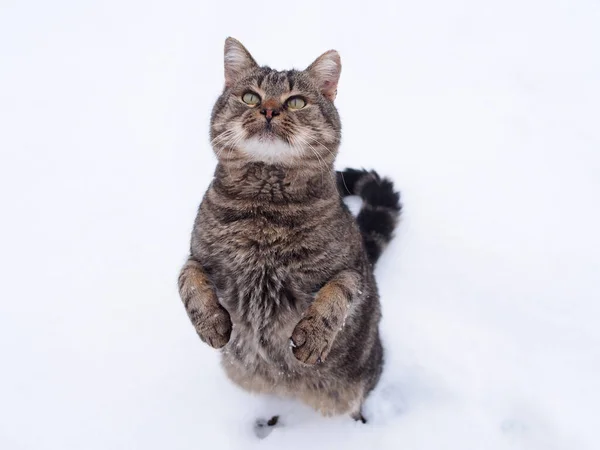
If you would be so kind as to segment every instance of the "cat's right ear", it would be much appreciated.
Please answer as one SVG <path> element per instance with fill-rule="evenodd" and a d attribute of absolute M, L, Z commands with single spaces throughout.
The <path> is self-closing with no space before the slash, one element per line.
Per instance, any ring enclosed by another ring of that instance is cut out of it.
<path fill-rule="evenodd" d="M 323 95 L 333 102 L 337 93 L 337 87 L 341 72 L 341 61 L 338 52 L 334 50 L 329 51 L 324 53 L 311 64 L 306 70 L 313 78 L 316 82 Z"/>
<path fill-rule="evenodd" d="M 225 86 L 229 87 L 245 72 L 258 66 L 254 59 L 245 47 L 237 40 L 229 36 L 225 41 L 224 56 L 225 80 Z"/>

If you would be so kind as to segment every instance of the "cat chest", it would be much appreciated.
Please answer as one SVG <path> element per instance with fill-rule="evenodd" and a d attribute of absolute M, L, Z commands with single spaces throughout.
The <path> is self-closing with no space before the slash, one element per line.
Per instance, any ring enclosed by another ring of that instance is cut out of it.
<path fill-rule="evenodd" d="M 223 223 L 211 229 L 205 229 L 204 241 L 211 240 L 208 258 L 213 280 L 218 290 L 219 299 L 232 315 L 232 319 L 263 333 L 266 329 L 281 327 L 284 322 L 296 320 L 312 300 L 312 295 L 321 280 L 314 280 L 315 259 L 324 251 L 325 245 L 318 245 L 306 235 L 311 233 L 299 227 L 291 228 L 285 224 L 279 224 L 261 215 L 256 217 L 239 217 L 238 220 Z"/>

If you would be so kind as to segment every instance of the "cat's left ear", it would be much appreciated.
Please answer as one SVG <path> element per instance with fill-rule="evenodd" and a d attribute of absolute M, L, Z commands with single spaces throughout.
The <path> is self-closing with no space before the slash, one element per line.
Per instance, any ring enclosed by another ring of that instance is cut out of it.
<path fill-rule="evenodd" d="M 316 59 L 306 70 L 313 78 L 316 82 L 322 93 L 325 97 L 332 101 L 336 98 L 338 82 L 341 72 L 341 60 L 337 51 L 333 50 L 329 50 Z"/>
<path fill-rule="evenodd" d="M 225 83 L 226 87 L 230 87 L 243 73 L 258 66 L 254 59 L 245 47 L 237 40 L 231 37 L 228 37 L 225 42 L 224 55 L 225 77 Z"/>

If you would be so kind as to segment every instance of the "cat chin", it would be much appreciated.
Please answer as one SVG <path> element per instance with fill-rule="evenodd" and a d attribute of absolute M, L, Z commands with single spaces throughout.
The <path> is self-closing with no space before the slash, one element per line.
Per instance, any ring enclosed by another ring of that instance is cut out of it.
<path fill-rule="evenodd" d="M 279 138 L 267 139 L 256 137 L 252 137 L 244 140 L 239 144 L 240 151 L 241 150 L 254 161 L 259 161 L 269 163 L 284 163 L 294 161 L 294 151 L 288 143 Z"/>

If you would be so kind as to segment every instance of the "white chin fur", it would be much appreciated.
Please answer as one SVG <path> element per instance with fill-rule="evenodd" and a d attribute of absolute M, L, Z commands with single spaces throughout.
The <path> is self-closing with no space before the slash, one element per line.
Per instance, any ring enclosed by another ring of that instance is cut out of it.
<path fill-rule="evenodd" d="M 293 150 L 291 146 L 280 139 L 268 140 L 261 140 L 253 136 L 252 138 L 243 140 L 239 145 L 240 149 L 254 160 L 270 163 L 284 162 L 289 161 L 293 158 Z"/>

